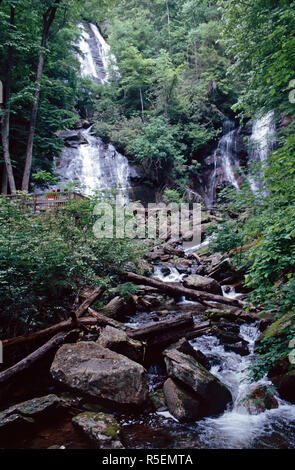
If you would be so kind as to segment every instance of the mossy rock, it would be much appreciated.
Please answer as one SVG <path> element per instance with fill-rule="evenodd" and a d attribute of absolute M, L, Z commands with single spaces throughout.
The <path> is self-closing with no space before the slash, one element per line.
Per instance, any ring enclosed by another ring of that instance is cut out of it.
<path fill-rule="evenodd" d="M 281 336 L 288 333 L 289 328 L 295 325 L 295 311 L 292 311 L 282 317 L 276 321 L 265 330 L 260 337 L 258 341 L 258 343 L 260 343 L 265 340 L 268 339 Z"/>

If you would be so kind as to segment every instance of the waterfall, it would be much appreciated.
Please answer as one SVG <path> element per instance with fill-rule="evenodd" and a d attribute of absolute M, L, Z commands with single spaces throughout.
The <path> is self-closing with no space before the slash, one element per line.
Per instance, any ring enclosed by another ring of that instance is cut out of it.
<path fill-rule="evenodd" d="M 74 142 L 70 142 L 64 149 L 60 158 L 56 162 L 56 173 L 59 175 L 61 183 L 79 183 L 82 192 L 87 195 L 93 194 L 96 190 L 109 192 L 115 189 L 118 193 L 122 203 L 126 204 L 129 198 L 128 194 L 130 185 L 130 175 L 136 171 L 129 166 L 127 158 L 120 154 L 112 144 L 104 144 L 101 138 L 94 136 L 91 128 L 74 131 Z M 106 42 L 95 25 L 91 24 L 87 26 L 79 25 L 82 32 L 79 47 L 83 54 L 78 56 L 81 64 L 81 73 L 82 77 L 88 77 L 100 84 L 107 83 L 109 78 L 108 67 L 110 62 L 114 62 L 114 58 L 110 53 L 110 47 Z"/>
<path fill-rule="evenodd" d="M 218 186 L 229 184 L 238 190 L 240 186 L 238 175 L 240 168 L 238 153 L 238 142 L 240 129 L 235 129 L 234 123 L 228 120 L 223 123 L 223 134 L 213 155 L 213 161 L 214 167 L 208 179 L 208 185 L 206 193 L 206 202 L 207 206 L 211 206 L 216 200 L 217 190 Z"/>
<path fill-rule="evenodd" d="M 91 134 L 91 128 L 81 131 L 81 134 L 85 140 L 85 143 L 79 145 L 75 148 L 70 147 L 63 150 L 60 160 L 56 165 L 56 172 L 64 183 L 75 182 L 79 183 L 83 192 L 87 195 L 91 195 L 96 190 L 108 191 L 116 189 L 123 203 L 128 203 L 128 191 L 130 184 L 129 177 L 130 173 L 128 161 L 124 156 L 117 152 L 114 146 L 110 144 L 105 144 L 100 138 L 96 137 Z"/>
<path fill-rule="evenodd" d="M 250 167 L 255 174 L 249 177 L 250 186 L 253 192 L 256 192 L 262 188 L 263 167 L 265 167 L 268 156 L 274 148 L 276 132 L 276 127 L 274 117 L 274 112 L 272 110 L 260 119 L 253 121 L 252 134 L 250 138 L 250 157 L 249 159 Z M 262 165 L 260 169 L 254 167 L 258 164 Z"/>

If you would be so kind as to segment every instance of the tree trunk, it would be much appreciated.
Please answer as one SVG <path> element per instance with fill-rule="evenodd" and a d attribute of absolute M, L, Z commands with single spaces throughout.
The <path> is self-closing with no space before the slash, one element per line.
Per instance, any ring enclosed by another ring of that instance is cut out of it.
<path fill-rule="evenodd" d="M 2 167 L 2 174 L 1 189 L 1 193 L 5 195 L 9 194 L 8 193 L 8 179 L 6 167 L 5 162 Z"/>
<path fill-rule="evenodd" d="M 158 336 L 165 332 L 170 332 L 175 329 L 182 329 L 186 326 L 186 329 L 193 329 L 194 325 L 192 314 L 185 314 L 180 316 L 159 322 L 152 325 L 143 327 L 132 331 L 127 335 L 134 339 L 142 341 L 143 339 L 144 341 L 153 340 L 153 342 L 158 334 Z"/>
<path fill-rule="evenodd" d="M 13 366 L 1 373 L 0 374 L 0 387 L 2 387 L 12 380 L 16 378 L 16 376 L 28 369 L 34 364 L 48 354 L 52 350 L 59 347 L 65 340 L 69 332 L 63 332 L 58 334 L 51 339 L 45 344 L 41 347 L 25 358 Z"/>
<path fill-rule="evenodd" d="M 140 87 L 140 98 L 141 104 L 142 116 L 142 120 L 143 124 L 145 122 L 144 111 L 144 104 L 142 90 Z"/>
<path fill-rule="evenodd" d="M 45 54 L 45 50 L 47 42 L 49 31 L 52 24 L 55 18 L 56 12 L 59 4 L 61 0 L 55 0 L 54 5 L 47 10 L 43 17 L 43 28 L 41 44 L 41 48 L 39 56 L 35 86 L 34 98 L 32 107 L 31 114 L 28 139 L 27 143 L 26 158 L 25 166 L 22 183 L 22 190 L 28 191 L 32 164 L 33 148 L 36 126 L 39 103 L 40 98 L 41 82 L 43 73 Z"/>
<path fill-rule="evenodd" d="M 16 189 L 15 181 L 13 171 L 10 154 L 9 142 L 10 126 L 10 109 L 11 87 L 11 75 L 13 52 L 13 48 L 9 45 L 7 56 L 5 77 L 4 90 L 4 107 L 2 121 L 2 133 L 1 131 L 3 154 L 6 167 L 7 176 L 9 183 L 11 193 L 15 193 Z M 11 5 L 10 16 L 10 25 L 12 29 L 14 27 L 15 19 L 15 8 Z"/>
<path fill-rule="evenodd" d="M 227 305 L 241 308 L 245 307 L 246 303 L 236 299 L 231 299 L 217 295 L 209 293 L 186 288 L 182 286 L 177 286 L 173 284 L 163 282 L 155 279 L 142 276 L 129 272 L 123 272 L 122 274 L 125 279 L 136 284 L 144 284 L 152 286 L 158 288 L 162 292 L 167 294 L 173 297 L 180 297 L 184 296 L 188 299 L 200 302 L 200 303 L 204 304 L 204 301 L 212 301 Z"/>

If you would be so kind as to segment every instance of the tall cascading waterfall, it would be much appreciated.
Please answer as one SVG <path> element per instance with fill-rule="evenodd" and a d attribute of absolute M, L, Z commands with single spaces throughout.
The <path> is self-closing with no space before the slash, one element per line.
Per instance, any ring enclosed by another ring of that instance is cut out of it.
<path fill-rule="evenodd" d="M 232 121 L 228 120 L 223 123 L 223 134 L 213 155 L 213 169 L 209 176 L 205 195 L 206 205 L 209 207 L 213 205 L 216 200 L 217 192 L 218 187 L 222 187 L 226 185 L 230 185 L 238 190 L 240 186 L 239 175 L 240 165 L 238 151 L 238 143 L 240 136 L 240 129 L 235 129 L 235 125 Z"/>
<path fill-rule="evenodd" d="M 69 135 L 77 132 L 72 141 L 66 140 L 66 146 L 56 164 L 56 172 L 59 176 L 61 183 L 80 183 L 83 194 L 90 195 L 95 191 L 108 191 L 117 190 L 122 203 L 127 203 L 129 199 L 130 176 L 134 170 L 129 164 L 127 158 L 118 152 L 113 145 L 104 143 L 101 138 L 97 137 L 92 134 L 92 126 L 87 129 L 81 129 L 77 131 L 69 131 Z M 110 53 L 110 48 L 100 33 L 96 25 L 91 24 L 86 26 L 80 25 L 82 33 L 79 45 L 82 55 L 79 56 L 81 64 L 81 73 L 83 77 L 88 77 L 97 82 L 102 84 L 107 82 L 109 77 L 108 68 L 110 62 L 114 62 L 114 58 Z"/>
<path fill-rule="evenodd" d="M 252 175 L 249 176 L 249 181 L 252 191 L 256 192 L 262 189 L 263 166 L 265 167 L 267 158 L 273 149 L 274 149 L 276 137 L 276 126 L 274 116 L 274 112 L 272 110 L 260 119 L 253 121 L 252 134 L 250 138 L 250 147 L 249 166 L 252 171 Z M 255 168 L 256 164 L 260 164 L 260 168 Z"/>

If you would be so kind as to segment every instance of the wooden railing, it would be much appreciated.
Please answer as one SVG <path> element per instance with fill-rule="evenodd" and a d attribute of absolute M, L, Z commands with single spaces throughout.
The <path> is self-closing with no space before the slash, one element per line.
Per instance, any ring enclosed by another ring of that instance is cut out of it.
<path fill-rule="evenodd" d="M 5 195 L 1 195 L 2 198 L 7 198 L 10 200 L 14 200 L 18 203 L 20 207 L 33 213 L 45 212 L 49 211 L 65 206 L 69 200 L 82 200 L 87 197 L 79 193 L 73 192 L 45 192 L 47 193 L 31 194 L 21 194 Z"/>

